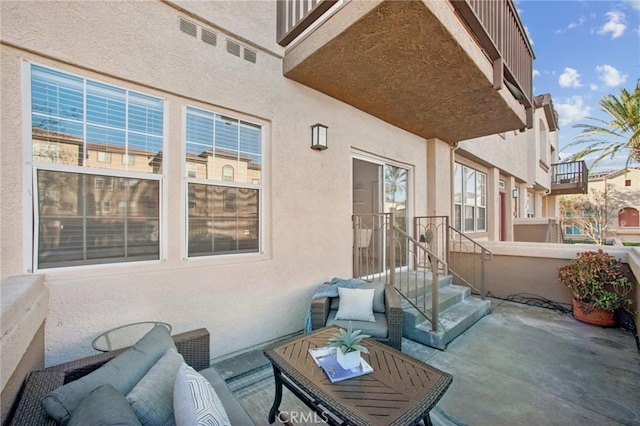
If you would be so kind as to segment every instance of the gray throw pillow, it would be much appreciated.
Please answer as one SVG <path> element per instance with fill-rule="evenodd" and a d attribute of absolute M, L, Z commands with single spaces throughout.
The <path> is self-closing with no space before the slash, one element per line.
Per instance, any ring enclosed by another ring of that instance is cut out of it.
<path fill-rule="evenodd" d="M 143 337 L 132 347 L 116 357 L 98 369 L 81 378 L 60 387 L 46 395 L 41 402 L 44 409 L 55 420 L 64 425 L 69 421 L 71 414 L 85 397 L 93 390 L 105 384 L 110 384 L 123 395 L 128 394 L 133 388 L 162 355 L 170 348 L 176 347 L 166 327 L 157 325 Z"/>
<path fill-rule="evenodd" d="M 142 426 L 126 399 L 124 395 L 117 391 L 112 385 L 106 384 L 95 389 L 86 397 L 81 401 L 78 407 L 74 410 L 67 426 Z"/>
<path fill-rule="evenodd" d="M 373 302 L 373 312 L 378 313 L 385 313 L 385 283 L 381 282 L 374 282 L 370 284 L 364 284 L 358 288 L 372 288 L 375 290 Z"/>
<path fill-rule="evenodd" d="M 175 378 L 178 371 L 184 360 L 175 348 L 170 348 L 151 368 L 132 390 L 127 394 L 126 398 L 140 422 L 144 426 L 170 426 L 174 425 L 173 397 Z"/>

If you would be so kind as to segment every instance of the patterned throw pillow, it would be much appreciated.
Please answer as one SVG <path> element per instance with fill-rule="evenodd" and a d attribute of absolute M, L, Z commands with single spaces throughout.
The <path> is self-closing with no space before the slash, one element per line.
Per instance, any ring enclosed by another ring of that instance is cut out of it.
<path fill-rule="evenodd" d="M 223 406 L 217 394 L 209 382 L 201 375 L 185 363 L 183 363 L 177 372 L 174 388 L 174 409 L 175 421 L 177 426 L 193 426 L 197 425 L 218 426 L 229 426 L 230 422 Z"/>

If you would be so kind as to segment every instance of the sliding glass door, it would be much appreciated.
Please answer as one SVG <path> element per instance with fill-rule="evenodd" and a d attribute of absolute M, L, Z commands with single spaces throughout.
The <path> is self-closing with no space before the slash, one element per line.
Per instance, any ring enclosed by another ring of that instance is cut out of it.
<path fill-rule="evenodd" d="M 354 269 L 374 273 L 382 272 L 386 263 L 386 235 L 384 227 L 384 218 L 379 214 L 384 213 L 393 213 L 395 225 L 407 233 L 408 223 L 408 181 L 409 173 L 408 169 L 385 163 L 372 160 L 353 158 L 353 213 L 358 219 L 361 230 L 357 231 L 357 235 L 363 237 L 354 242 Z M 406 257 L 404 247 L 396 247 L 396 266 L 406 265 Z M 356 261 L 365 262 L 360 265 L 355 265 Z"/>

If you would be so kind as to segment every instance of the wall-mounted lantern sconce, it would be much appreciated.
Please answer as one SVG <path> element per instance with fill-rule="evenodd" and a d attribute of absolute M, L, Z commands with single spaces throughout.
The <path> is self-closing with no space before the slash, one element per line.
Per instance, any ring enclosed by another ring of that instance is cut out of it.
<path fill-rule="evenodd" d="M 315 150 L 324 150 L 328 148 L 327 134 L 328 128 L 327 126 L 319 123 L 317 123 L 311 126 L 312 134 L 311 148 Z"/>
<path fill-rule="evenodd" d="M 519 194 L 519 192 L 518 188 L 514 188 L 516 189 L 513 189 L 512 193 L 512 197 L 515 199 L 517 199 Z"/>

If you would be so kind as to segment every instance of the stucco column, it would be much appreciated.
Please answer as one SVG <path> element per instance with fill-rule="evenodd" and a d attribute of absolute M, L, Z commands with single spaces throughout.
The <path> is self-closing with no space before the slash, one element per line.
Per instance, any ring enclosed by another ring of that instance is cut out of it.
<path fill-rule="evenodd" d="M 500 202 L 499 185 L 500 171 L 496 168 L 489 168 L 487 176 L 487 189 L 486 187 L 487 195 L 486 205 L 487 235 L 489 241 L 500 241 Z"/>
<path fill-rule="evenodd" d="M 507 179 L 506 186 L 507 193 L 506 202 L 505 227 L 505 241 L 514 241 L 514 220 L 516 217 L 516 213 L 519 209 L 521 212 L 521 208 L 518 204 L 522 198 L 522 194 L 519 194 L 519 198 L 513 198 L 513 193 L 514 189 L 519 189 L 519 188 L 514 178 L 512 176 Z"/>
<path fill-rule="evenodd" d="M 432 216 L 449 216 L 451 219 L 452 205 L 452 173 L 454 153 L 451 145 L 439 139 L 427 139 L 427 215 Z"/>

